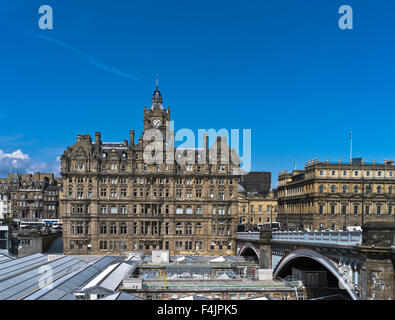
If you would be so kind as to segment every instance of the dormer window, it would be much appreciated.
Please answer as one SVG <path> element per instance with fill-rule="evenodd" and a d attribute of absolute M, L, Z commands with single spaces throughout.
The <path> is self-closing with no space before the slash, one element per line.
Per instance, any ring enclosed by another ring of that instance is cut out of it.
<path fill-rule="evenodd" d="M 85 164 L 83 163 L 77 163 L 77 168 L 78 170 L 82 170 L 85 169 Z"/>

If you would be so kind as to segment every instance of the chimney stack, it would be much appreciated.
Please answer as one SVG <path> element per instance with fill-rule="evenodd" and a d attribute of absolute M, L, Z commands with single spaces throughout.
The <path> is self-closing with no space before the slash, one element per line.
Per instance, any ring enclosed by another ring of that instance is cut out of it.
<path fill-rule="evenodd" d="M 204 136 L 204 149 L 207 151 L 209 148 L 209 137 L 207 133 L 205 133 Z"/>
<path fill-rule="evenodd" d="M 129 131 L 130 139 L 130 145 L 133 146 L 134 146 L 134 137 L 135 133 L 133 129 Z"/>
<path fill-rule="evenodd" d="M 96 132 L 95 135 L 95 143 L 96 145 L 100 145 L 101 143 L 101 136 L 100 132 Z"/>

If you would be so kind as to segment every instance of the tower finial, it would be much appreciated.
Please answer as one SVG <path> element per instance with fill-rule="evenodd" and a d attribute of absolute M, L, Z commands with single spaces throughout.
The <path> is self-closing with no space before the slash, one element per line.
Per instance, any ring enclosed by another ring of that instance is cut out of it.
<path fill-rule="evenodd" d="M 158 74 L 156 74 L 156 75 L 156 87 L 158 90 L 159 78 Z"/>

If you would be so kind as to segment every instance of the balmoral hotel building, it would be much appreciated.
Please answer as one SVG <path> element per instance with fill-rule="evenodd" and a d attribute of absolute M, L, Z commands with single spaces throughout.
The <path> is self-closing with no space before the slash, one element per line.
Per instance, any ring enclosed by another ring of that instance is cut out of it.
<path fill-rule="evenodd" d="M 278 220 L 282 225 L 282 229 L 297 229 L 302 230 L 306 228 L 313 230 L 327 229 L 340 230 L 349 226 L 359 226 L 363 223 L 374 220 L 394 221 L 393 214 L 395 199 L 395 167 L 393 161 L 386 161 L 382 164 L 374 162 L 366 163 L 362 158 L 354 159 L 349 163 L 342 163 L 340 158 L 337 163 L 323 162 L 318 162 L 317 159 L 306 162 L 304 170 L 295 170 L 290 173 L 283 171 L 279 173 L 278 184 Z"/>
<path fill-rule="evenodd" d="M 235 236 L 238 211 L 238 184 L 240 163 L 234 151 L 228 147 L 224 139 L 219 137 L 209 149 L 208 136 L 204 136 L 204 147 L 199 149 L 171 149 L 171 139 L 175 134 L 169 130 L 170 110 L 163 107 L 161 94 L 157 87 L 153 95 L 151 108 L 144 108 L 144 132 L 135 145 L 134 130 L 130 130 L 130 140 L 121 142 L 102 142 L 100 133 L 96 132 L 94 143 L 89 135 L 78 135 L 76 143 L 66 149 L 61 158 L 61 172 L 64 182 L 61 203 L 63 224 L 64 250 L 65 254 L 118 254 L 125 251 L 142 251 L 149 252 L 154 249 L 170 250 L 170 254 L 235 255 L 236 251 L 234 240 Z M 170 148 L 163 157 L 163 161 L 147 161 L 147 155 L 158 157 L 159 153 L 155 154 L 149 147 L 153 140 L 152 135 L 161 132 L 160 138 L 155 139 L 157 150 Z"/>

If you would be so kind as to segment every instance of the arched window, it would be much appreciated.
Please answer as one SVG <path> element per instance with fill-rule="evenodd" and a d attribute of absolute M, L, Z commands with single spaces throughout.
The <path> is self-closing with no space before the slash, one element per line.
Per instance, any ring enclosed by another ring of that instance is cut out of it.
<path fill-rule="evenodd" d="M 121 222 L 120 225 L 120 233 L 123 234 L 127 234 L 127 226 L 126 222 Z"/>
<path fill-rule="evenodd" d="M 191 206 L 187 206 L 186 209 L 186 214 L 192 214 L 192 207 Z"/>
<path fill-rule="evenodd" d="M 176 229 L 175 231 L 176 235 L 182 235 L 182 225 L 181 223 L 177 223 L 176 225 Z"/>
<path fill-rule="evenodd" d="M 117 232 L 117 224 L 114 222 L 113 221 L 110 225 L 110 233 L 112 234 L 116 234 Z"/>
<path fill-rule="evenodd" d="M 100 234 L 106 234 L 107 232 L 107 223 L 103 222 L 101 223 L 100 224 Z"/>
<path fill-rule="evenodd" d="M 200 223 L 196 223 L 195 226 L 195 234 L 200 235 L 202 231 L 202 224 Z"/>
<path fill-rule="evenodd" d="M 202 214 L 202 207 L 201 206 L 197 206 L 195 210 L 195 213 L 198 214 Z"/>
<path fill-rule="evenodd" d="M 182 214 L 183 212 L 183 210 L 181 206 L 177 206 L 176 209 L 176 214 Z"/>
<path fill-rule="evenodd" d="M 185 227 L 185 234 L 190 235 L 192 234 L 192 225 L 191 223 L 187 223 Z"/>
<path fill-rule="evenodd" d="M 127 207 L 124 205 L 123 204 L 120 208 L 120 213 L 123 214 L 127 214 Z"/>
<path fill-rule="evenodd" d="M 110 209 L 110 213 L 112 214 L 116 214 L 118 211 L 116 206 L 112 205 Z"/>

